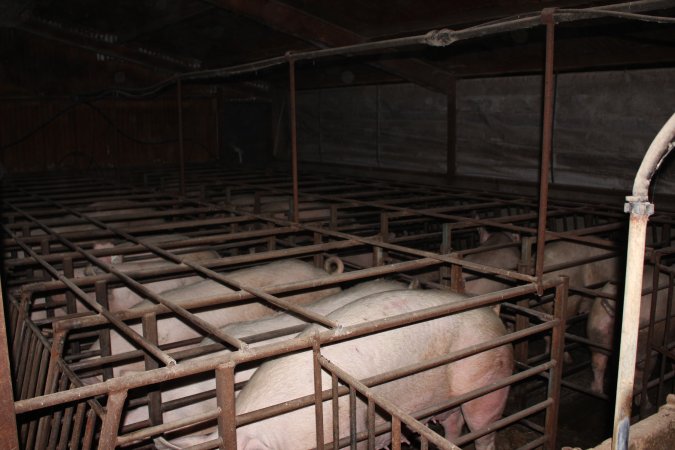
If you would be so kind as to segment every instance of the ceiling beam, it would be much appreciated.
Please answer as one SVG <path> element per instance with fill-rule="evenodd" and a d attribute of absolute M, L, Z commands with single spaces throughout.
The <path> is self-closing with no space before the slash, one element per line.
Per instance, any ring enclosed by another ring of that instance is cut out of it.
<path fill-rule="evenodd" d="M 54 21 L 41 19 L 25 13 L 21 22 L 15 24 L 14 27 L 23 31 L 40 37 L 49 40 L 91 51 L 104 56 L 139 65 L 155 71 L 173 74 L 187 70 L 195 70 L 201 66 L 201 62 L 197 60 L 171 56 L 148 48 L 117 44 L 117 35 L 101 33 L 89 30 L 74 29 Z"/>
<path fill-rule="evenodd" d="M 210 3 L 235 13 L 240 14 L 276 30 L 313 44 L 320 48 L 329 47 L 337 47 L 367 42 L 367 38 L 363 36 L 276 0 L 211 0 Z M 402 59 L 398 58 L 368 62 L 372 66 L 417 84 L 442 92 L 447 93 L 453 78 L 453 74 L 427 62 L 411 58 Z"/>
<path fill-rule="evenodd" d="M 122 43 L 130 41 L 142 36 L 148 35 L 162 30 L 168 27 L 191 19 L 213 10 L 214 6 L 209 4 L 205 4 L 188 2 L 188 6 L 185 6 L 185 3 L 181 3 L 180 8 L 176 11 L 158 18 L 149 22 L 144 26 L 137 30 L 119 35 L 118 43 Z"/>

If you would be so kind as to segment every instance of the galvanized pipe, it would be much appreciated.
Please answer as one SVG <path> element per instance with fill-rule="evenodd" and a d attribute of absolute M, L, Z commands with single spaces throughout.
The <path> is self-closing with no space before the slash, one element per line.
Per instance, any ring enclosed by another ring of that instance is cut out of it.
<path fill-rule="evenodd" d="M 625 211 L 630 213 L 630 222 L 624 300 L 624 306 L 621 335 L 620 354 L 612 443 L 613 450 L 626 450 L 628 447 L 630 424 L 640 311 L 646 232 L 649 217 L 654 211 L 654 206 L 647 200 L 650 181 L 662 162 L 672 149 L 675 138 L 675 114 L 673 114 L 656 136 L 646 153 L 636 176 L 633 188 L 633 195 L 626 197 Z"/>

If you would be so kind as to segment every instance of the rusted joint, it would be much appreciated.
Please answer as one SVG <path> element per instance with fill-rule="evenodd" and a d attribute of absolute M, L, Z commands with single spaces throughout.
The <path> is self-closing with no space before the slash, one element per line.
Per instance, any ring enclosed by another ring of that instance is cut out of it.
<path fill-rule="evenodd" d="M 542 9 L 541 14 L 541 20 L 543 24 L 548 25 L 555 25 L 554 15 L 557 9 L 558 8 L 552 7 L 550 8 L 546 8 Z"/>
<path fill-rule="evenodd" d="M 641 216 L 649 216 L 654 214 L 654 205 L 645 199 L 637 196 L 626 196 L 626 202 L 624 205 L 624 212 Z"/>
<path fill-rule="evenodd" d="M 432 30 L 428 32 L 425 36 L 424 41 L 427 45 L 435 47 L 441 47 L 450 45 L 457 41 L 454 30 L 445 28 L 438 30 Z"/>

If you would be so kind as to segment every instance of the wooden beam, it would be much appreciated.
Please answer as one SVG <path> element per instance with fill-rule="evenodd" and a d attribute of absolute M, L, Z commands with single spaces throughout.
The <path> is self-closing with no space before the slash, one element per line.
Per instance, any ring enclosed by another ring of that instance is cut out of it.
<path fill-rule="evenodd" d="M 198 69 L 201 65 L 200 61 L 165 54 L 148 48 L 117 44 L 115 35 L 104 36 L 102 40 L 97 37 L 95 31 L 90 34 L 85 31 L 73 30 L 67 26 L 53 21 L 49 21 L 25 14 L 25 19 L 13 27 L 45 39 L 60 42 L 75 47 L 91 51 L 104 56 L 139 65 L 157 71 L 172 73 Z"/>
<path fill-rule="evenodd" d="M 274 29 L 320 47 L 336 47 L 367 42 L 366 37 L 320 18 L 311 15 L 290 5 L 274 0 L 213 0 L 213 4 L 261 23 Z M 382 70 L 428 88 L 445 93 L 453 77 L 452 74 L 432 64 L 416 59 L 407 59 L 395 58 L 393 59 L 381 59 L 370 64 Z"/>
<path fill-rule="evenodd" d="M 167 27 L 189 20 L 215 9 L 213 5 L 189 2 L 181 2 L 178 11 L 162 16 L 149 22 L 139 29 L 123 34 L 119 35 L 118 43 L 124 43 L 136 39 L 140 37 L 160 31 Z"/>

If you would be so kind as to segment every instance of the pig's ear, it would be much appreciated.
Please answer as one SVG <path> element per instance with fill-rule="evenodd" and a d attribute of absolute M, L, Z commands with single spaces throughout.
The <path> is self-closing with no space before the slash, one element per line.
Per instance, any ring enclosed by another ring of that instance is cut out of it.
<path fill-rule="evenodd" d="M 108 255 L 106 256 L 101 256 L 98 258 L 108 265 L 118 264 L 123 262 L 123 255 Z M 93 248 L 94 250 L 103 249 L 114 248 L 115 246 L 113 243 L 108 241 L 109 242 L 95 242 Z"/>
<path fill-rule="evenodd" d="M 482 244 L 484 243 L 489 239 L 491 235 L 487 230 L 485 227 L 480 227 L 478 228 L 479 238 L 479 243 Z"/>

